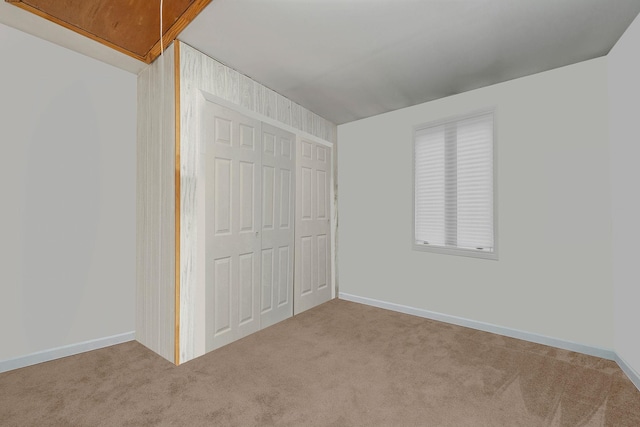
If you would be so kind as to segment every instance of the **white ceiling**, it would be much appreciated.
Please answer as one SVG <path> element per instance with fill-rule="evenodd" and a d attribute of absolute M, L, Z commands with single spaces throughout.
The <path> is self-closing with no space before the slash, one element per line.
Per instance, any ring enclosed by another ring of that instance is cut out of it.
<path fill-rule="evenodd" d="M 180 36 L 181 40 L 243 73 L 320 115 L 339 124 L 535 73 L 606 55 L 640 11 L 640 0 L 214 0 Z M 0 22 L 33 34 L 137 74 L 146 65 L 87 38 L 24 11 L 0 0 Z"/>
<path fill-rule="evenodd" d="M 340 124 L 519 77 L 606 55 L 640 11 L 640 0 L 214 0 L 180 36 L 181 40 L 333 122 Z"/>

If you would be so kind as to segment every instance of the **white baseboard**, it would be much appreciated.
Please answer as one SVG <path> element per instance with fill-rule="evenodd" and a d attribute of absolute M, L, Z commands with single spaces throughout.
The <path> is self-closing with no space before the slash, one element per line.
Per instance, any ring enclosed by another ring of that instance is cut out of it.
<path fill-rule="evenodd" d="M 615 360 L 622 370 L 636 387 L 640 391 L 640 374 L 636 371 L 623 359 L 617 354 L 615 356 Z"/>
<path fill-rule="evenodd" d="M 11 359 L 0 361 L 0 373 L 48 361 L 114 345 L 134 340 L 135 338 L 135 332 L 128 332 L 122 334 L 96 339 L 46 350 Z"/>
<path fill-rule="evenodd" d="M 527 341 L 559 348 L 611 360 L 617 360 L 615 352 L 611 350 L 582 344 L 509 328 L 487 323 L 412 307 L 344 293 L 340 292 L 339 298 L 345 300 L 364 304 L 407 314 L 457 325 L 510 337 Z"/>

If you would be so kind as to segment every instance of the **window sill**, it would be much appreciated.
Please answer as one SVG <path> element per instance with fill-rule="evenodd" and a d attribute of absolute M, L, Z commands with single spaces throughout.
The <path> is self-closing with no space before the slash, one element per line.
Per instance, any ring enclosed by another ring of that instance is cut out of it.
<path fill-rule="evenodd" d="M 429 252 L 442 254 L 447 255 L 461 256 L 468 257 L 494 260 L 498 260 L 498 255 L 496 250 L 492 252 L 475 250 L 455 248 L 435 246 L 413 243 L 413 251 Z"/>

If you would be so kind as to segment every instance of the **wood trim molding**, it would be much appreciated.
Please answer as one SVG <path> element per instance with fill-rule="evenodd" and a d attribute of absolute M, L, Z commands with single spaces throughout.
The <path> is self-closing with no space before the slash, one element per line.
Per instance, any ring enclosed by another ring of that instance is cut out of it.
<path fill-rule="evenodd" d="M 145 54 L 136 53 L 105 38 L 64 20 L 36 7 L 27 4 L 22 0 L 5 0 L 5 1 L 33 14 L 50 21 L 67 29 L 75 32 L 115 50 L 145 63 L 149 64 L 155 60 L 161 53 L 162 48 L 166 49 L 198 14 L 212 1 L 210 0 L 196 0 L 176 19 L 174 23 L 163 32 L 162 40 L 159 38 L 149 49 Z"/>
<path fill-rule="evenodd" d="M 180 17 L 176 20 L 174 24 L 163 33 L 162 44 L 166 48 L 172 41 L 176 40 L 178 36 L 187 26 L 212 0 L 195 0 Z M 147 63 L 153 62 L 161 53 L 161 42 L 159 39 L 146 55 L 143 60 Z"/>
<path fill-rule="evenodd" d="M 174 59 L 175 103 L 175 338 L 174 361 L 176 365 L 180 365 L 180 277 L 181 273 L 180 242 L 181 232 L 180 228 L 181 222 L 180 216 L 181 206 L 181 183 L 180 142 L 180 43 L 177 39 L 174 43 Z"/>
<path fill-rule="evenodd" d="M 81 28 L 73 25 L 69 23 L 36 8 L 24 3 L 20 0 L 4 0 L 24 10 L 77 33 L 117 51 L 143 62 L 150 63 L 146 61 L 146 57 L 141 56 L 115 44 Z"/>

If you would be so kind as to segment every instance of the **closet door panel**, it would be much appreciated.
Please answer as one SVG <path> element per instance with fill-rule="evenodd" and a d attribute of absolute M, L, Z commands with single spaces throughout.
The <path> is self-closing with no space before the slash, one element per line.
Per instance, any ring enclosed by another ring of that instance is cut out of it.
<path fill-rule="evenodd" d="M 295 212 L 293 183 L 295 178 L 295 135 L 278 128 L 262 123 L 262 149 L 263 186 L 262 209 L 263 216 L 262 231 L 262 252 L 268 251 L 271 257 L 272 265 L 268 271 L 263 268 L 261 326 L 267 327 L 293 315 L 293 263 L 295 237 L 292 220 Z M 264 301 L 268 298 L 269 302 Z"/>
<path fill-rule="evenodd" d="M 295 235 L 295 277 L 294 290 L 295 300 L 294 309 L 295 315 L 331 299 L 331 241 L 330 206 L 331 149 L 318 143 L 302 139 L 299 144 L 297 192 L 296 197 L 297 201 Z"/>
<path fill-rule="evenodd" d="M 260 329 L 260 285 L 263 274 L 261 263 L 265 256 L 261 249 L 262 191 L 260 122 L 214 104 L 207 102 L 203 109 L 205 140 L 206 199 L 205 210 L 206 261 L 205 265 L 206 351 L 212 350 L 243 337 Z"/>

